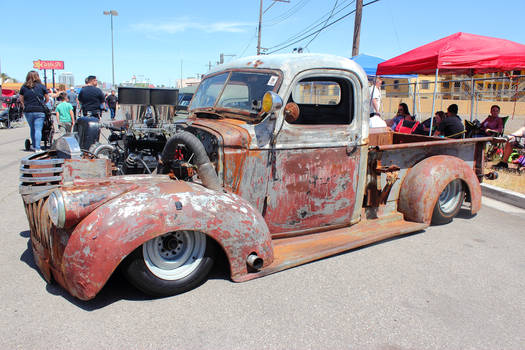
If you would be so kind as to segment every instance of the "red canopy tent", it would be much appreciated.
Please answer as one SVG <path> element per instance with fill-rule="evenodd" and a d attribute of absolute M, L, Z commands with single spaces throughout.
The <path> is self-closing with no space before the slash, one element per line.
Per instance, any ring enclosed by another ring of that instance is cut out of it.
<path fill-rule="evenodd" d="M 485 73 L 501 71 L 508 71 L 525 68 L 525 45 L 507 40 L 459 32 L 417 48 L 379 64 L 377 70 L 377 75 L 412 74 L 435 74 L 434 95 L 432 111 L 433 116 L 438 73 L 451 74 L 469 74 L 472 79 L 472 91 L 474 92 L 474 87 L 473 75 L 479 73 Z M 474 94 L 472 92 L 472 106 L 474 103 Z M 472 119 L 473 108 L 471 108 L 471 121 Z"/>
<path fill-rule="evenodd" d="M 437 69 L 444 74 L 472 74 L 514 70 L 520 68 L 525 68 L 525 45 L 507 40 L 459 32 L 417 48 L 379 64 L 377 70 L 377 75 L 410 74 L 433 74 Z"/>

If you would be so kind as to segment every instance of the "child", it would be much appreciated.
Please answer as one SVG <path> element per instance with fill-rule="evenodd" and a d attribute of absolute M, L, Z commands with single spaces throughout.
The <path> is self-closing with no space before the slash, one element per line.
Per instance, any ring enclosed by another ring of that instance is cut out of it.
<path fill-rule="evenodd" d="M 58 101 L 61 101 L 56 108 L 56 115 L 58 123 L 59 129 L 63 130 L 63 132 L 67 133 L 71 132 L 73 125 L 74 127 L 75 120 L 73 112 L 73 108 L 71 104 L 67 100 L 67 92 L 61 92 L 58 96 Z"/>

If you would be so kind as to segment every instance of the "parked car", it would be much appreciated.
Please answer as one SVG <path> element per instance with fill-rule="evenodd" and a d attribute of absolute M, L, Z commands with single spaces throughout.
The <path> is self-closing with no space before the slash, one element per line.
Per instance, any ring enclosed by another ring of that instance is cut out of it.
<path fill-rule="evenodd" d="M 271 55 L 240 59 L 220 66 L 210 72 L 200 84 L 193 98 L 188 119 L 178 122 L 161 152 L 156 175 L 111 176 L 111 165 L 108 159 L 82 159 L 74 157 L 74 142 L 60 144 L 46 157 L 29 156 L 22 161 L 21 191 L 31 229 L 31 242 L 36 263 L 48 281 L 56 281 L 75 297 L 85 300 L 95 297 L 119 266 L 129 281 L 145 293 L 156 296 L 168 296 L 188 291 L 204 283 L 221 250 L 228 261 L 231 279 L 240 283 L 388 238 L 424 229 L 431 224 L 450 223 L 465 201 L 471 214 L 477 213 L 481 206 L 480 182 L 483 177 L 483 146 L 490 138 L 466 139 L 447 139 L 395 133 L 385 128 L 369 129 L 369 93 L 366 74 L 355 62 L 345 58 L 327 55 L 304 54 L 300 55 Z"/>

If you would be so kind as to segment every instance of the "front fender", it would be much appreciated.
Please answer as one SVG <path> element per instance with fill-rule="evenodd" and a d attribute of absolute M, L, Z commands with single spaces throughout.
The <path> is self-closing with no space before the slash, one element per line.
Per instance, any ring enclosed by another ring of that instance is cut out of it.
<path fill-rule="evenodd" d="M 436 204 L 440 194 L 449 182 L 455 179 L 461 179 L 466 185 L 470 194 L 471 206 L 471 214 L 477 213 L 481 207 L 481 188 L 478 180 L 472 168 L 464 161 L 454 156 L 442 155 L 427 158 L 417 164 L 409 170 L 402 183 L 399 197 L 398 210 L 404 214 L 406 220 L 430 224 L 434 207 Z"/>
<path fill-rule="evenodd" d="M 143 185 L 104 204 L 93 211 L 76 226 L 65 249 L 62 264 L 64 277 L 67 288 L 74 296 L 84 300 L 92 299 L 101 289 L 119 264 L 128 254 L 148 240 L 168 232 L 182 230 L 193 230 L 203 232 L 215 240 L 223 248 L 230 263 L 231 277 L 235 280 L 248 273 L 246 262 L 247 256 L 254 252 L 263 259 L 265 267 L 273 261 L 273 246 L 268 228 L 261 214 L 247 202 L 235 194 L 216 192 L 195 184 L 175 181 L 152 184 Z"/>

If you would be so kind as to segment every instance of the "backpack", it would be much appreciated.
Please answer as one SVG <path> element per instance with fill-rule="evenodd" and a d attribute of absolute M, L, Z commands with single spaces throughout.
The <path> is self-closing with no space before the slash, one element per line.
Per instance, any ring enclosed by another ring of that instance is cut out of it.
<path fill-rule="evenodd" d="M 414 132 L 416 130 L 420 123 L 418 121 L 414 121 L 404 120 L 400 122 L 399 122 L 396 127 L 394 131 L 396 132 L 410 134 Z"/>

